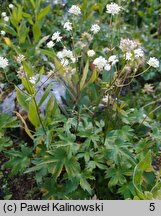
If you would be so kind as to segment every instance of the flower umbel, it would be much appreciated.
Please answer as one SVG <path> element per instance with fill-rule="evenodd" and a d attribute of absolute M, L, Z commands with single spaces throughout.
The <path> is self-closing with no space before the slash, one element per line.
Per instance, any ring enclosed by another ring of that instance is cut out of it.
<path fill-rule="evenodd" d="M 152 67 L 157 68 L 159 67 L 159 60 L 158 59 L 154 57 L 150 57 L 149 62 L 148 60 L 147 64 Z"/>
<path fill-rule="evenodd" d="M 58 31 L 54 33 L 52 37 L 53 42 L 55 40 L 57 41 L 55 42 L 60 42 L 62 40 L 62 36 L 60 36 L 60 31 L 59 33 Z"/>
<path fill-rule="evenodd" d="M 99 69 L 97 70 L 103 70 L 106 65 L 107 65 L 107 60 L 103 57 L 101 56 L 97 58 L 93 61 L 93 63 L 96 67 L 97 68 Z"/>
<path fill-rule="evenodd" d="M 76 5 L 71 5 L 73 6 L 69 9 L 69 13 L 73 14 L 77 16 L 81 14 L 81 9 Z"/>
<path fill-rule="evenodd" d="M 54 45 L 55 45 L 53 41 L 50 41 L 47 43 L 47 47 L 50 48 L 54 47 Z"/>
<path fill-rule="evenodd" d="M 122 8 L 117 4 L 115 3 L 110 3 L 112 4 L 107 4 L 106 7 L 107 11 L 105 12 L 113 15 L 115 15 L 119 14 L 119 12 L 120 12 Z"/>
<path fill-rule="evenodd" d="M 94 34 L 98 33 L 100 30 L 100 26 L 98 24 L 94 24 L 91 26 L 91 30 L 93 33 Z"/>
<path fill-rule="evenodd" d="M 16 59 L 19 64 L 21 64 L 21 61 L 22 63 L 25 59 L 25 56 L 21 54 L 19 55 L 18 55 Z"/>
<path fill-rule="evenodd" d="M 4 57 L 0 57 L 0 68 L 1 68 L 5 69 L 8 65 L 8 60 Z"/>
<path fill-rule="evenodd" d="M 89 50 L 88 49 L 87 54 L 89 57 L 93 57 L 95 55 L 95 51 L 93 50 Z"/>
<path fill-rule="evenodd" d="M 63 25 L 64 29 L 66 29 L 67 31 L 71 31 L 72 29 L 72 23 L 68 21 L 65 23 L 64 22 L 64 27 Z"/>

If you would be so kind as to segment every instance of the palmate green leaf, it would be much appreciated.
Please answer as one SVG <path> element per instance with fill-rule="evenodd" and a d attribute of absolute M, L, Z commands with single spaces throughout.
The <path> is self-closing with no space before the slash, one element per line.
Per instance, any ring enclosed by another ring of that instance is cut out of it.
<path fill-rule="evenodd" d="M 92 191 L 93 191 L 90 184 L 87 180 L 90 179 L 91 180 L 95 180 L 95 177 L 91 174 L 92 173 L 88 171 L 90 170 L 83 170 L 79 175 L 78 173 L 78 177 L 80 180 L 80 185 L 83 190 L 86 191 L 91 195 L 92 195 Z"/>
<path fill-rule="evenodd" d="M 136 164 L 135 160 L 133 155 L 128 148 L 129 147 L 129 143 L 123 141 L 118 139 L 117 141 L 116 139 L 116 143 L 110 144 L 106 145 L 106 148 L 105 155 L 107 159 L 111 159 L 115 164 L 119 164 L 121 162 L 122 158 L 126 158 L 127 161 L 131 164 L 135 166 Z"/>
<path fill-rule="evenodd" d="M 44 184 L 42 186 L 42 190 L 46 192 L 43 194 L 43 198 L 46 199 L 61 199 L 66 200 L 64 199 L 69 199 L 68 196 L 73 192 L 77 191 L 79 185 L 79 181 L 78 178 L 75 177 L 67 180 L 64 180 L 60 183 L 58 183 L 54 182 L 52 178 L 50 178 L 46 179 Z M 79 196 L 78 198 L 80 198 Z"/>
<path fill-rule="evenodd" d="M 110 180 L 108 184 L 109 187 L 112 187 L 118 185 L 124 185 L 127 181 L 124 175 L 123 174 L 122 170 L 120 168 L 114 167 L 115 168 L 111 168 L 107 169 L 106 173 L 105 178 L 110 178 Z"/>
<path fill-rule="evenodd" d="M 92 189 L 90 185 L 86 179 L 82 177 L 80 180 L 80 186 L 81 186 L 83 190 L 88 191 L 88 193 L 92 195 Z"/>
<path fill-rule="evenodd" d="M 55 181 L 57 180 L 57 179 L 60 175 L 63 169 L 64 163 L 64 161 L 60 160 L 57 162 L 56 162 L 53 168 L 52 173 L 53 175 L 52 176 Z"/>
<path fill-rule="evenodd" d="M 135 190 L 132 182 L 129 182 L 123 185 L 118 189 L 118 193 L 122 195 L 124 199 L 131 199 L 135 194 Z"/>
<path fill-rule="evenodd" d="M 60 148 L 50 151 L 48 151 L 46 155 L 36 164 L 36 166 L 30 168 L 24 173 L 27 173 L 35 171 L 39 171 L 44 168 L 47 168 L 49 173 L 51 173 L 53 181 L 56 181 L 58 177 L 59 177 L 63 170 L 65 170 L 69 178 L 75 177 L 79 172 L 80 170 L 80 166 L 75 157 L 73 157 L 69 159 L 67 153 L 64 149 L 65 148 Z"/>
<path fill-rule="evenodd" d="M 11 128 L 15 128 L 19 127 L 19 122 L 18 124 L 17 118 L 5 113 L 1 113 L 0 116 L 0 131 L 3 129 Z"/>
<path fill-rule="evenodd" d="M 30 162 L 32 154 L 32 149 L 29 148 L 25 146 L 21 146 L 21 151 L 12 150 L 8 151 L 5 152 L 5 153 L 9 158 L 10 156 L 10 160 L 9 161 L 5 163 L 5 167 L 7 168 L 11 168 L 11 175 L 16 175 L 18 173 L 22 173 L 30 164 Z"/>
<path fill-rule="evenodd" d="M 11 139 L 8 137 L 0 137 L 0 153 L 5 150 L 9 147 L 11 147 L 13 143 Z"/>
<path fill-rule="evenodd" d="M 80 171 L 80 165 L 74 156 L 73 157 L 69 159 L 67 158 L 65 161 L 64 166 L 65 164 L 65 169 L 68 175 L 69 176 L 73 177 L 77 175 L 77 173 L 81 172 Z"/>

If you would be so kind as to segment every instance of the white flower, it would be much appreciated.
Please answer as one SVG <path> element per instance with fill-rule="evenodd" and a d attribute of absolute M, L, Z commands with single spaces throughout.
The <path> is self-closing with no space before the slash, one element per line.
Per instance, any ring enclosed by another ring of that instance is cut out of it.
<path fill-rule="evenodd" d="M 89 57 L 93 57 L 95 55 L 95 51 L 93 50 L 89 50 L 88 49 L 87 54 Z"/>
<path fill-rule="evenodd" d="M 49 41 L 47 44 L 47 47 L 50 48 L 51 48 L 55 45 L 53 41 Z"/>
<path fill-rule="evenodd" d="M 144 53 L 142 49 L 140 48 L 136 49 L 134 51 L 135 58 L 144 57 Z"/>
<path fill-rule="evenodd" d="M 9 8 L 11 9 L 15 6 L 13 4 L 9 4 Z"/>
<path fill-rule="evenodd" d="M 132 58 L 132 53 L 131 52 L 127 52 L 125 55 L 125 59 L 127 60 L 131 60 Z"/>
<path fill-rule="evenodd" d="M 91 30 L 93 33 L 94 34 L 98 33 L 100 30 L 100 26 L 98 24 L 94 24 L 91 26 Z"/>
<path fill-rule="evenodd" d="M 4 36 L 5 36 L 6 32 L 2 30 L 1 30 L 0 34 Z"/>
<path fill-rule="evenodd" d="M 72 14 L 77 15 L 77 16 L 81 14 L 81 9 L 76 5 L 72 5 L 72 6 L 69 10 L 68 12 Z"/>
<path fill-rule="evenodd" d="M 77 59 L 74 57 L 71 58 L 72 63 L 76 63 Z"/>
<path fill-rule="evenodd" d="M 29 82 L 33 84 L 35 84 L 37 80 L 36 76 L 33 76 L 29 78 Z"/>
<path fill-rule="evenodd" d="M 59 51 L 57 54 L 57 56 L 59 59 L 63 59 L 64 57 L 63 51 Z"/>
<path fill-rule="evenodd" d="M 2 17 L 6 17 L 7 16 L 6 12 L 2 12 L 1 15 Z"/>
<path fill-rule="evenodd" d="M 8 60 L 6 58 L 2 57 L 0 57 L 0 68 L 1 68 L 5 69 L 8 65 Z"/>
<path fill-rule="evenodd" d="M 68 66 L 69 64 L 69 60 L 67 59 L 63 59 L 62 58 L 61 63 L 63 66 Z"/>
<path fill-rule="evenodd" d="M 113 55 L 109 57 L 108 62 L 112 64 L 113 65 L 117 62 L 118 62 L 117 56 L 115 55 Z"/>
<path fill-rule="evenodd" d="M 9 17 L 7 15 L 5 18 L 4 16 L 4 21 L 8 22 L 9 21 Z"/>
<path fill-rule="evenodd" d="M 106 71 L 110 71 L 111 69 L 111 65 L 110 64 L 106 64 L 104 68 Z"/>
<path fill-rule="evenodd" d="M 64 57 L 71 58 L 73 58 L 73 54 L 71 50 L 63 49 L 63 53 Z"/>
<path fill-rule="evenodd" d="M 25 71 L 24 70 L 23 66 L 21 65 L 18 71 L 17 72 L 17 77 L 20 79 L 25 78 L 23 77 L 27 76 Z"/>
<path fill-rule="evenodd" d="M 57 56 L 59 59 L 63 59 L 64 61 L 64 58 L 68 58 L 69 59 L 74 63 L 76 62 L 76 59 L 73 55 L 73 54 L 71 50 L 67 50 L 65 47 L 63 50 L 58 52 L 57 55 Z"/>
<path fill-rule="evenodd" d="M 131 40 L 127 38 L 128 39 L 125 39 L 121 38 L 120 45 L 121 46 L 119 46 L 122 51 L 125 52 L 130 52 L 137 48 L 140 44 L 139 42 L 135 40 Z"/>
<path fill-rule="evenodd" d="M 154 57 L 150 57 L 149 62 L 148 60 L 147 64 L 152 67 L 157 68 L 159 67 L 159 60 L 158 59 Z"/>
<path fill-rule="evenodd" d="M 103 69 L 107 64 L 107 60 L 103 57 L 101 56 L 97 58 L 93 61 L 93 63 L 98 69 L 99 70 L 103 70 Z"/>
<path fill-rule="evenodd" d="M 136 110 L 133 108 L 131 108 L 130 111 L 133 112 Z"/>
<path fill-rule="evenodd" d="M 146 118 L 148 116 L 145 114 L 143 114 L 143 118 Z"/>
<path fill-rule="evenodd" d="M 114 3 L 110 3 L 112 4 L 107 4 L 106 7 L 107 11 L 105 12 L 113 15 L 118 14 L 121 10 L 121 8 L 118 4 Z"/>
<path fill-rule="evenodd" d="M 60 42 L 62 38 L 60 35 L 60 31 L 59 33 L 58 31 L 54 33 L 52 37 L 52 40 L 57 40 L 55 41 Z"/>
<path fill-rule="evenodd" d="M 68 21 L 65 23 L 64 22 L 64 27 L 63 25 L 64 29 L 66 29 L 67 31 L 71 31 L 72 29 L 72 23 Z"/>
<path fill-rule="evenodd" d="M 19 55 L 18 55 L 16 59 L 19 64 L 21 64 L 21 61 L 22 63 L 25 59 L 25 56 L 21 54 Z"/>

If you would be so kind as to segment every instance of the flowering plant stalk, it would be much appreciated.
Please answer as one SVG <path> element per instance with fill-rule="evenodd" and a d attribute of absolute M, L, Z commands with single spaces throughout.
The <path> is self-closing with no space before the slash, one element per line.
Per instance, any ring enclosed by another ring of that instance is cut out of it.
<path fill-rule="evenodd" d="M 62 10 L 61 16 L 56 27 L 48 25 L 50 18 L 51 7 L 40 1 L 33 0 L 22 5 L 18 3 L 9 6 L 10 16 L 5 12 L 1 13 L 3 21 L 1 36 L 11 54 L 13 64 L 16 69 L 16 77 L 21 85 L 14 85 L 16 90 L 16 97 L 19 104 L 15 106 L 17 115 L 21 120 L 25 131 L 32 140 L 33 147 L 32 153 L 28 153 L 22 148 L 19 154 L 23 153 L 23 157 L 29 161 L 23 170 L 27 174 L 31 172 L 36 172 L 35 180 L 40 183 L 44 198 L 55 199 L 71 198 L 77 191 L 85 193 L 84 197 L 90 197 L 99 191 L 100 184 L 97 180 L 99 175 L 101 183 L 108 185 L 107 191 L 110 195 L 113 191 L 126 197 L 125 184 L 127 187 L 129 198 L 135 195 L 134 189 L 137 189 L 139 182 L 132 182 L 134 168 L 141 161 L 149 149 L 158 142 L 157 123 L 151 120 L 149 116 L 159 109 L 160 105 L 151 110 L 147 116 L 144 112 L 144 107 L 139 109 L 128 107 L 126 92 L 134 88 L 132 84 L 140 77 L 152 69 L 157 71 L 160 66 L 159 61 L 156 57 L 149 57 L 144 46 L 140 41 L 123 34 L 121 26 L 121 18 L 126 11 L 126 2 L 121 5 L 112 2 L 105 5 L 105 1 L 91 7 L 91 2 L 83 1 L 83 4 L 67 6 L 66 13 Z M 10 60 L 6 55 L 0 55 L 0 68 L 5 72 L 8 80 L 7 69 L 11 67 Z M 136 136 L 138 128 L 143 126 L 150 128 L 146 136 Z M 153 93 L 153 87 L 149 85 L 144 87 L 143 92 Z M 91 19 L 87 20 L 88 8 Z M 32 130 L 27 123 L 28 119 L 32 125 Z M 152 127 L 152 122 L 156 129 L 151 133 Z M 11 160 L 10 164 L 19 163 Z M 149 143 L 145 148 L 145 142 Z M 160 101 L 157 97 L 156 103 Z M 23 114 L 25 110 L 27 117 Z M 150 158 L 150 152 L 147 157 Z M 93 16 L 96 12 L 97 16 Z"/>

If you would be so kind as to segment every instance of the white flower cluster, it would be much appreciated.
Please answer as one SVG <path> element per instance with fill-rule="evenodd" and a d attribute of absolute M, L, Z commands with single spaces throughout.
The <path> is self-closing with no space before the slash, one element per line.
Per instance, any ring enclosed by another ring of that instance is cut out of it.
<path fill-rule="evenodd" d="M 122 51 L 125 52 L 130 52 L 137 48 L 140 44 L 139 42 L 135 40 L 125 39 L 121 38 L 120 45 L 121 46 L 119 46 Z"/>
<path fill-rule="evenodd" d="M 116 55 L 112 55 L 112 57 L 111 55 L 107 61 L 104 57 L 101 56 L 97 58 L 93 61 L 93 63 L 96 67 L 97 69 L 101 71 L 102 70 L 110 71 L 112 66 L 118 62 L 118 59 Z"/>
<path fill-rule="evenodd" d="M 60 42 L 62 40 L 62 36 L 60 36 L 60 31 L 59 33 L 58 31 L 54 33 L 52 37 L 52 40 L 58 42 Z"/>
<path fill-rule="evenodd" d="M 55 44 L 52 40 L 47 43 L 47 47 L 50 48 L 54 47 Z"/>
<path fill-rule="evenodd" d="M 7 22 L 9 21 L 9 17 L 7 16 L 6 12 L 2 12 L 1 15 L 6 23 Z"/>
<path fill-rule="evenodd" d="M 62 34 L 58 31 L 56 32 L 52 35 L 52 40 L 50 40 L 47 44 L 48 49 L 49 48 L 53 48 L 55 44 L 54 42 L 60 42 L 62 40 L 62 36 L 59 35 Z"/>
<path fill-rule="evenodd" d="M 25 78 L 23 77 L 27 76 L 26 72 L 25 72 L 23 67 L 22 64 L 17 72 L 17 77 L 20 79 Z"/>
<path fill-rule="evenodd" d="M 122 51 L 124 52 L 124 56 L 126 60 L 135 60 L 133 59 L 143 58 L 144 56 L 144 52 L 142 48 L 141 49 L 140 44 L 139 42 L 135 40 L 125 39 L 121 39 L 120 44 L 120 46 L 119 46 Z"/>
<path fill-rule="evenodd" d="M 71 31 L 72 29 L 72 23 L 68 21 L 66 23 L 65 21 L 63 28 L 64 26 L 64 29 L 68 30 L 66 31 Z"/>
<path fill-rule="evenodd" d="M 100 56 L 94 60 L 93 63 L 96 67 L 97 69 L 101 71 L 101 69 L 102 71 L 107 64 L 107 61 L 104 57 Z"/>
<path fill-rule="evenodd" d="M 69 10 L 68 12 L 77 16 L 80 15 L 81 15 L 81 9 L 76 5 L 72 5 L 72 6 Z"/>
<path fill-rule="evenodd" d="M 19 55 L 18 55 L 16 59 L 19 64 L 20 64 L 25 60 L 25 56 L 21 54 Z"/>
<path fill-rule="evenodd" d="M 135 49 L 133 52 L 126 52 L 125 55 L 125 59 L 128 60 L 132 60 L 142 58 L 144 57 L 144 51 L 140 48 Z"/>
<path fill-rule="evenodd" d="M 121 12 L 122 7 L 121 7 L 117 4 L 112 2 L 112 3 L 106 5 L 106 9 L 108 10 L 105 12 L 113 15 L 115 15 L 119 14 L 120 10 Z"/>
<path fill-rule="evenodd" d="M 154 57 L 150 57 L 149 62 L 148 60 L 147 64 L 152 67 L 157 68 L 159 67 L 159 60 L 158 59 Z"/>
<path fill-rule="evenodd" d="M 13 4 L 9 4 L 9 8 L 12 9 L 14 8 L 14 5 Z"/>
<path fill-rule="evenodd" d="M 144 51 L 140 48 L 138 48 L 134 50 L 134 54 L 135 58 L 136 58 L 144 57 Z"/>
<path fill-rule="evenodd" d="M 0 34 L 3 36 L 5 36 L 6 32 L 2 30 L 1 29 Z"/>
<path fill-rule="evenodd" d="M 8 65 L 8 59 L 4 57 L 0 57 L 0 68 L 1 68 L 5 69 Z"/>
<path fill-rule="evenodd" d="M 69 64 L 69 60 L 71 60 L 73 64 L 74 63 L 76 62 L 76 59 L 73 55 L 72 51 L 71 50 L 67 50 L 65 47 L 63 50 L 58 52 L 57 55 L 57 57 L 61 60 L 61 64 L 64 66 L 68 66 Z"/>
<path fill-rule="evenodd" d="M 93 57 L 95 55 L 95 51 L 93 50 L 88 50 L 87 53 L 88 57 Z"/>
<path fill-rule="evenodd" d="M 112 64 L 113 65 L 117 63 L 118 61 L 118 59 L 116 55 L 113 55 L 109 57 L 108 62 Z"/>
<path fill-rule="evenodd" d="M 100 30 L 100 26 L 98 24 L 94 24 L 90 27 L 92 28 L 90 29 L 93 34 L 95 34 L 99 32 Z"/>

